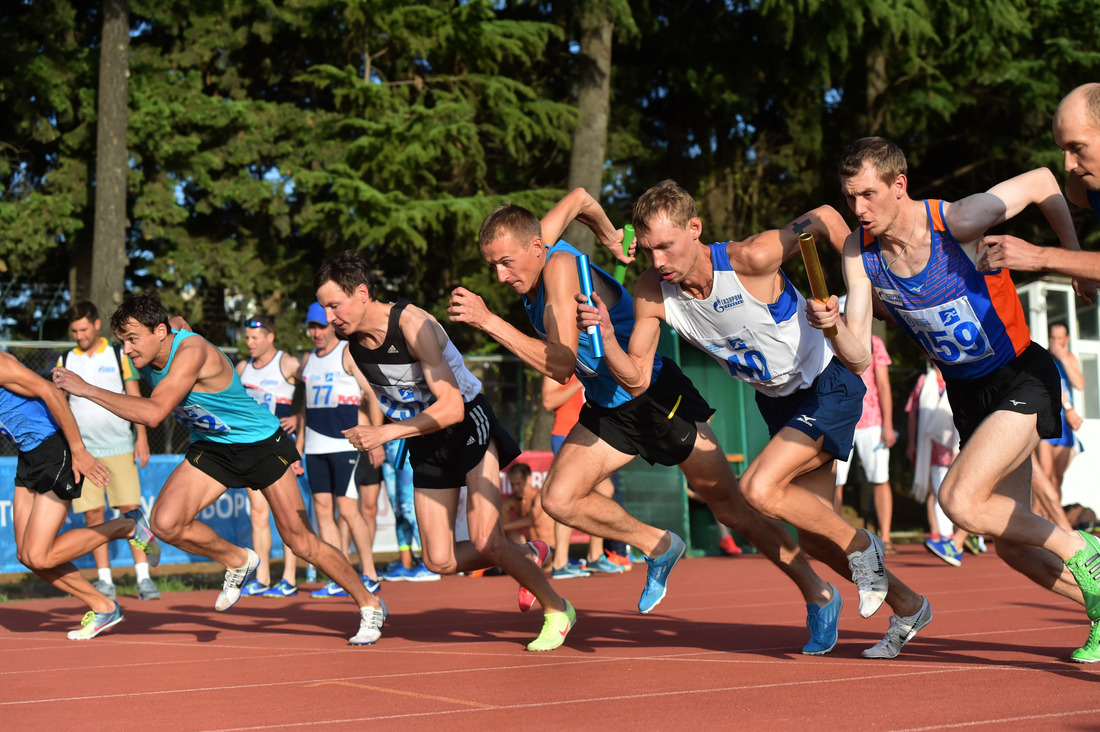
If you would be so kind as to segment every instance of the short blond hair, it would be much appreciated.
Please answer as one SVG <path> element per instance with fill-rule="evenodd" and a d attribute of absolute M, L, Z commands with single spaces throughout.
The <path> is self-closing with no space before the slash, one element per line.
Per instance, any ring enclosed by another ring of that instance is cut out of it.
<path fill-rule="evenodd" d="M 893 142 L 883 137 L 864 137 L 852 143 L 843 154 L 839 166 L 839 174 L 841 179 L 853 177 L 861 172 L 865 163 L 870 163 L 878 174 L 881 180 L 891 185 L 899 175 L 907 175 L 907 160 L 900 147 Z"/>
<path fill-rule="evenodd" d="M 697 216 L 696 204 L 692 196 L 682 187 L 671 179 L 667 179 L 646 190 L 635 202 L 632 212 L 632 224 L 637 232 L 648 232 L 653 221 L 661 215 L 667 216 L 670 221 L 682 228 L 686 228 L 687 224 Z"/>

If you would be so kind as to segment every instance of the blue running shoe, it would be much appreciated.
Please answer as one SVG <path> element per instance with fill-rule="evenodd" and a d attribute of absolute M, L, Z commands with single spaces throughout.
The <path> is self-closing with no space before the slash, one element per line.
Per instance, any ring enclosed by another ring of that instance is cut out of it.
<path fill-rule="evenodd" d="M 806 655 L 824 655 L 833 649 L 838 639 L 838 623 L 843 604 L 843 599 L 835 586 L 830 585 L 832 597 L 826 605 L 821 607 L 811 604 L 807 605 L 808 614 L 806 624 L 811 636 L 810 641 L 802 648 L 802 653 Z"/>
<path fill-rule="evenodd" d="M 956 567 L 961 566 L 961 552 L 955 546 L 953 539 L 943 540 L 934 540 L 930 538 L 925 541 L 926 548 L 932 553 L 950 565 Z"/>
<path fill-rule="evenodd" d="M 316 598 L 339 597 L 349 597 L 348 593 L 333 581 L 330 581 L 318 589 L 311 592 L 311 597 Z"/>
<path fill-rule="evenodd" d="M 415 570 L 407 568 L 402 565 L 398 562 L 397 566 L 389 568 L 380 575 L 380 579 L 388 582 L 409 581 Z"/>
<path fill-rule="evenodd" d="M 372 594 L 377 594 L 381 588 L 380 581 L 372 579 L 366 575 L 360 575 L 362 581 L 367 590 Z"/>
<path fill-rule="evenodd" d="M 625 572 L 625 568 L 612 562 L 606 555 L 602 555 L 596 560 L 587 562 L 585 567 L 587 571 L 595 573 L 603 573 L 616 574 Z"/>
<path fill-rule="evenodd" d="M 295 596 L 298 592 L 297 586 L 290 584 L 286 579 L 282 579 L 275 585 L 270 587 L 267 591 L 263 593 L 263 597 L 288 597 Z"/>
<path fill-rule="evenodd" d="M 422 561 L 416 567 L 410 570 L 405 570 L 408 574 L 407 581 L 414 582 L 424 582 L 437 581 L 441 579 L 440 575 L 429 570 Z"/>
<path fill-rule="evenodd" d="M 123 514 L 124 518 L 129 518 L 135 521 L 135 533 L 129 540 L 130 544 L 142 550 L 145 554 L 150 567 L 158 566 L 161 554 L 161 548 L 157 539 L 151 531 L 146 515 L 140 506 Z"/>
<path fill-rule="evenodd" d="M 263 584 L 254 579 L 244 585 L 241 589 L 241 595 L 248 596 L 253 596 L 266 594 L 272 587 Z"/>
<path fill-rule="evenodd" d="M 84 616 L 81 622 L 82 627 L 78 630 L 70 631 L 66 636 L 71 640 L 87 640 L 93 638 L 105 630 L 119 623 L 123 618 L 121 610 L 117 602 L 116 602 L 112 611 L 108 613 L 97 613 L 89 610 Z"/>
<path fill-rule="evenodd" d="M 667 591 L 667 583 L 668 577 L 674 567 L 684 554 L 686 548 L 682 539 L 676 534 L 668 531 L 671 541 L 669 549 L 659 557 L 653 558 L 646 557 L 645 560 L 648 565 L 647 578 L 638 606 L 639 611 L 644 614 L 651 612 L 663 599 Z"/>
<path fill-rule="evenodd" d="M 576 564 L 568 563 L 559 569 L 553 569 L 551 575 L 551 579 L 558 580 L 587 577 L 591 576 L 591 573 L 581 568 Z"/>

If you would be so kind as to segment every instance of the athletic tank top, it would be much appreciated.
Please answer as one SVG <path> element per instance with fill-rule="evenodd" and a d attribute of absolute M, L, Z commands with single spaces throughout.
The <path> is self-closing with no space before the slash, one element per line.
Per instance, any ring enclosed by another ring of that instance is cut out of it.
<path fill-rule="evenodd" d="M 240 378 L 248 394 L 277 417 L 288 417 L 292 415 L 292 405 L 295 387 L 285 377 L 281 369 L 281 361 L 285 352 L 278 350 L 270 361 L 261 368 L 255 368 L 254 359 L 249 358 L 242 371 Z"/>
<path fill-rule="evenodd" d="M 325 356 L 319 356 L 315 348 L 310 354 L 301 373 L 305 391 L 306 422 L 304 454 L 326 454 L 355 450 L 341 432 L 357 425 L 362 393 L 357 380 L 345 370 L 343 363 L 344 352 L 348 345 L 347 341 L 338 341 L 335 347 Z"/>
<path fill-rule="evenodd" d="M 353 359 L 373 388 L 384 414 L 395 422 L 408 419 L 422 412 L 436 400 L 424 377 L 422 364 L 411 356 L 399 326 L 400 315 L 410 303 L 399 297 L 391 307 L 385 337 L 379 348 L 369 349 L 354 339 L 348 343 Z M 461 355 L 438 322 L 430 321 L 447 339 L 442 355 L 455 376 L 464 402 L 471 402 L 481 392 L 481 383 L 466 367 Z"/>
<path fill-rule="evenodd" d="M 0 434 L 13 442 L 20 452 L 27 452 L 37 447 L 60 429 L 42 399 L 28 397 L 0 388 Z"/>
<path fill-rule="evenodd" d="M 713 284 L 708 298 L 699 299 L 686 294 L 679 285 L 662 281 L 661 288 L 667 323 L 682 337 L 717 360 L 733 378 L 749 383 L 758 391 L 769 396 L 786 396 L 811 385 L 833 358 L 833 349 L 821 331 L 811 327 L 807 321 L 805 299 L 781 271 L 785 287 L 775 303 L 763 303 L 748 293 L 730 264 L 726 242 L 710 244 L 710 254 L 713 266 Z"/>
<path fill-rule="evenodd" d="M 1087 199 L 1096 218 L 1100 220 L 1100 191 L 1087 190 Z"/>
<path fill-rule="evenodd" d="M 944 221 L 942 200 L 924 201 L 931 232 L 931 252 L 925 270 L 911 277 L 903 278 L 889 270 L 883 259 L 878 241 L 861 229 L 863 262 L 870 282 L 898 325 L 939 365 L 944 377 L 950 380 L 975 379 L 991 373 L 1010 362 L 1030 344 L 1031 337 L 1017 293 L 1007 269 L 982 274 L 948 229 Z"/>
<path fill-rule="evenodd" d="M 172 411 L 172 416 L 189 429 L 191 442 L 210 441 L 228 444 L 250 444 L 270 438 L 279 428 L 278 420 L 248 395 L 235 369 L 230 363 L 231 382 L 223 391 L 210 393 L 190 391 Z M 177 331 L 173 330 L 174 338 L 168 361 L 163 369 L 156 369 L 150 365 L 141 369 L 142 375 L 154 388 L 168 373 L 179 345 L 189 337 L 202 337 L 187 330 Z"/>
<path fill-rule="evenodd" d="M 583 382 L 586 400 L 602 407 L 613 408 L 629 401 L 633 398 L 615 379 L 603 360 L 594 358 L 590 336 L 582 331 L 579 336 L 575 374 Z M 619 293 L 618 301 L 610 307 L 609 314 L 619 346 L 626 352 L 634 325 L 633 300 L 629 292 L 609 274 L 595 265 L 589 265 L 593 279 L 599 278 Z M 533 327 L 543 341 L 547 339 L 544 317 L 546 303 L 544 281 L 540 283 L 533 299 L 524 296 L 524 308 Z M 547 248 L 547 259 L 559 252 L 569 255 L 575 259 L 581 252 L 566 242 L 561 241 Z M 662 361 L 659 354 L 655 354 L 650 384 L 657 379 L 661 369 Z"/>

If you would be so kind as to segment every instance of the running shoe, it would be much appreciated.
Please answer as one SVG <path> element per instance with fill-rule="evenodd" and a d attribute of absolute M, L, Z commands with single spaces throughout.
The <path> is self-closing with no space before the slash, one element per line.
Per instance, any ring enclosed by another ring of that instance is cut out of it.
<path fill-rule="evenodd" d="M 1085 540 L 1085 548 L 1080 550 L 1064 563 L 1070 570 L 1083 594 L 1086 609 L 1089 619 L 1094 621 L 1100 619 L 1100 586 L 1097 581 L 1100 576 L 1100 540 L 1087 532 L 1080 531 L 1076 532 Z"/>
<path fill-rule="evenodd" d="M 984 544 L 979 536 L 969 533 L 964 541 L 964 548 L 977 556 L 985 551 Z"/>
<path fill-rule="evenodd" d="M 410 581 L 415 569 L 406 568 L 396 559 L 397 563 L 396 566 L 389 566 L 380 576 L 380 580 L 393 582 L 402 581 Z"/>
<path fill-rule="evenodd" d="M 569 601 L 565 600 L 566 610 L 562 612 L 552 612 L 544 614 L 544 624 L 538 637 L 526 646 L 528 651 L 537 652 L 554 650 L 563 644 L 567 635 L 576 623 L 576 613 Z"/>
<path fill-rule="evenodd" d="M 559 569 L 553 569 L 551 575 L 551 579 L 558 580 L 574 578 L 589 577 L 591 573 L 571 563 L 567 563 L 565 566 Z"/>
<path fill-rule="evenodd" d="M 889 629 L 883 639 L 876 645 L 861 652 L 864 658 L 891 659 L 897 657 L 905 644 L 914 637 L 917 632 L 932 620 L 933 616 L 928 600 L 922 597 L 922 605 L 916 614 L 907 617 L 891 616 Z"/>
<path fill-rule="evenodd" d="M 622 567 L 625 572 L 630 572 L 633 566 L 631 561 L 628 556 L 621 555 L 614 551 L 608 550 L 606 554 L 610 562 Z"/>
<path fill-rule="evenodd" d="M 161 553 L 161 548 L 157 538 L 152 534 L 146 515 L 140 506 L 123 514 L 124 518 L 129 518 L 135 521 L 135 532 L 129 543 L 145 553 L 150 567 L 155 567 L 159 564 Z"/>
<path fill-rule="evenodd" d="M 372 594 L 376 594 L 381 590 L 380 580 L 373 579 L 366 575 L 360 575 L 361 580 L 368 591 Z"/>
<path fill-rule="evenodd" d="M 156 600 L 161 599 L 161 593 L 151 578 L 144 578 L 137 583 L 137 595 L 140 600 Z"/>
<path fill-rule="evenodd" d="M 835 586 L 829 585 L 833 596 L 823 608 L 813 604 L 807 604 L 807 617 L 806 624 L 810 632 L 810 640 L 802 649 L 803 655 L 824 655 L 833 649 L 838 639 L 838 623 L 843 605 L 843 599 Z"/>
<path fill-rule="evenodd" d="M 262 583 L 254 579 L 244 585 L 241 590 L 241 594 L 245 596 L 251 596 L 262 595 L 269 591 L 271 587 Z"/>
<path fill-rule="evenodd" d="M 1079 663 L 1095 663 L 1100 661 L 1100 621 L 1092 621 L 1090 624 L 1090 631 L 1088 637 L 1084 646 L 1073 651 L 1071 655 L 1072 660 Z"/>
<path fill-rule="evenodd" d="M 123 615 L 117 601 L 112 611 L 108 613 L 97 613 L 93 611 L 89 611 L 83 616 L 80 629 L 68 632 L 67 637 L 71 640 L 88 640 L 122 621 Z"/>
<path fill-rule="evenodd" d="M 384 620 L 384 611 L 369 606 L 360 608 L 361 623 L 357 634 L 349 639 L 348 644 L 358 646 L 375 644 L 379 639 Z"/>
<path fill-rule="evenodd" d="M 529 557 L 536 563 L 540 570 L 549 558 L 550 552 L 548 545 L 542 541 L 537 540 L 526 543 L 531 548 L 534 552 L 534 556 Z M 529 611 L 537 599 L 530 590 L 520 585 L 518 592 L 518 607 L 521 612 L 525 612 Z"/>
<path fill-rule="evenodd" d="M 883 555 L 885 550 L 881 538 L 869 531 L 863 528 L 871 543 L 869 548 L 861 552 L 854 552 L 848 556 L 853 581 L 856 585 L 859 593 L 859 614 L 865 618 L 871 617 L 879 608 L 885 599 L 888 589 L 888 578 L 886 574 Z"/>
<path fill-rule="evenodd" d="M 97 579 L 91 583 L 94 588 L 100 592 L 109 600 L 116 600 L 117 590 L 115 585 L 99 579 Z"/>
<path fill-rule="evenodd" d="M 720 551 L 727 556 L 737 556 L 742 554 L 742 550 L 736 543 L 732 535 L 728 534 L 721 538 L 718 544 Z"/>
<path fill-rule="evenodd" d="M 957 567 L 961 566 L 961 551 L 956 548 L 953 539 L 946 540 L 929 538 L 925 542 L 925 547 L 932 553 L 950 565 Z"/>
<path fill-rule="evenodd" d="M 597 559 L 586 563 L 586 571 L 597 573 L 617 574 L 625 571 L 623 567 L 613 563 L 604 554 Z"/>
<path fill-rule="evenodd" d="M 298 592 L 298 587 L 291 584 L 284 578 L 263 593 L 263 597 L 288 597 L 295 596 Z"/>
<path fill-rule="evenodd" d="M 240 598 L 243 586 L 259 564 L 259 556 L 251 549 L 247 549 L 247 562 L 242 567 L 227 569 L 222 590 L 215 604 L 215 611 L 224 612 L 234 605 Z"/>
<path fill-rule="evenodd" d="M 644 614 L 651 612 L 663 599 L 666 593 L 668 577 L 672 570 L 683 555 L 686 547 L 682 539 L 676 533 L 668 531 L 671 541 L 669 549 L 659 557 L 653 558 L 645 557 L 648 565 L 646 582 L 638 604 L 639 611 Z"/>
<path fill-rule="evenodd" d="M 410 570 L 405 570 L 408 574 L 406 581 L 415 582 L 426 582 L 437 581 L 441 579 L 440 575 L 429 570 L 421 560 L 416 567 Z"/>
<path fill-rule="evenodd" d="M 339 597 L 349 597 L 348 593 L 336 583 L 330 580 L 330 581 L 318 589 L 311 592 L 311 597 L 316 598 Z"/>

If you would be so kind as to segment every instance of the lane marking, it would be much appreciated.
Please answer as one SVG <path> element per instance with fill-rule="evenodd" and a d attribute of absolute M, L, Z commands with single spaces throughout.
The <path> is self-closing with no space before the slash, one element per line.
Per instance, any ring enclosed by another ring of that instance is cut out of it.
<path fill-rule="evenodd" d="M 343 686 L 423 699 L 439 701 L 487 709 L 499 709 L 499 705 L 427 694 L 393 689 L 385 687 L 354 683 L 346 681 L 324 681 L 305 685 L 309 688 L 334 685 Z"/>

